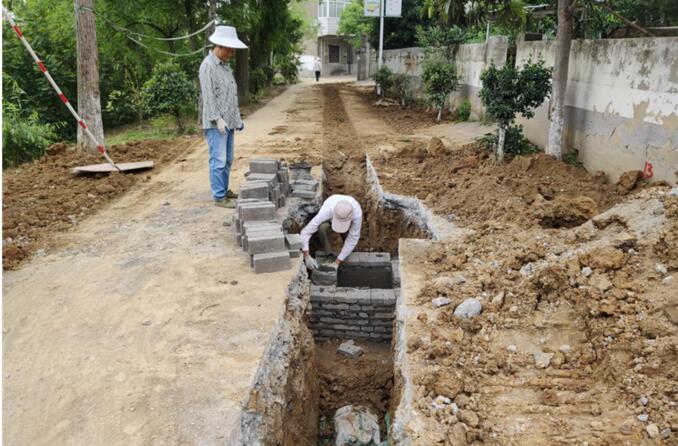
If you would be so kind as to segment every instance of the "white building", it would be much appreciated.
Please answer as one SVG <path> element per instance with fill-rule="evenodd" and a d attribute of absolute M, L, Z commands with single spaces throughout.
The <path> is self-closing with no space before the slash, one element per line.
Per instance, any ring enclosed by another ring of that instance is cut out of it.
<path fill-rule="evenodd" d="M 304 10 L 309 21 L 314 24 L 316 31 L 316 36 L 309 36 L 304 39 L 304 52 L 301 57 L 302 67 L 302 74 L 312 74 L 313 60 L 318 55 L 322 60 L 322 76 L 355 73 L 356 63 L 354 50 L 338 33 L 338 25 L 342 10 L 349 4 L 351 0 L 309 0 L 304 3 Z"/>

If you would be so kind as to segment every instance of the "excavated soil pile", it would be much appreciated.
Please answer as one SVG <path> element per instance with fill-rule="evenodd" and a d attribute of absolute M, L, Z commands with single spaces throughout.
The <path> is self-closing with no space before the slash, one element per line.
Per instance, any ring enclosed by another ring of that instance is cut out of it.
<path fill-rule="evenodd" d="M 502 165 L 496 165 L 489 152 L 475 144 L 449 150 L 445 149 L 436 137 L 427 144 L 422 141 L 401 143 L 397 152 L 383 152 L 374 161 L 384 188 L 391 192 L 416 196 L 437 213 L 466 226 L 491 220 L 518 223 L 524 225 L 540 224 L 545 227 L 572 227 L 580 224 L 620 201 L 621 195 L 617 187 L 607 184 L 603 175 L 591 175 L 584 170 L 558 161 L 542 154 L 515 158 Z"/>
<path fill-rule="evenodd" d="M 393 127 L 398 129 L 400 133 L 405 134 L 411 133 L 416 130 L 437 125 L 436 119 L 438 111 L 417 103 L 409 103 L 404 108 L 396 101 L 381 101 L 377 99 L 374 93 L 374 88 L 368 87 L 346 87 L 356 93 L 364 103 L 368 105 L 373 113 L 377 115 Z M 453 116 L 446 112 L 441 120 L 441 123 L 449 122 L 453 122 Z"/>
<path fill-rule="evenodd" d="M 67 149 L 64 144 L 54 144 L 43 158 L 3 172 L 3 269 L 14 269 L 35 252 L 49 247 L 50 237 L 57 232 L 67 230 L 111 201 L 122 194 L 138 181 L 147 181 L 150 176 L 149 172 L 122 175 L 118 173 L 98 176 L 76 176 L 71 174 L 70 169 L 76 166 L 102 163 L 102 158 L 97 154 L 83 153 Z M 146 140 L 110 147 L 110 153 L 114 160 L 129 162 L 147 160 L 154 160 L 156 168 L 152 172 L 174 160 L 194 142 L 193 138 L 176 141 Z"/>
<path fill-rule="evenodd" d="M 548 445 L 583 444 L 593 445 L 650 444 L 678 444 L 676 429 L 678 425 L 678 348 L 678 197 L 670 197 L 667 187 L 647 188 L 575 229 L 545 230 L 538 225 L 522 230 L 507 230 L 502 222 L 490 222 L 462 239 L 436 245 L 419 260 L 427 269 L 428 282 L 412 305 L 413 316 L 407 349 L 412 362 L 415 409 L 425 416 L 424 444 Z M 454 315 L 455 307 L 467 298 L 478 298 L 484 307 L 480 315 L 466 320 Z M 451 302 L 436 309 L 431 300 L 443 296 Z M 540 156 L 531 162 L 544 162 Z M 489 212 L 481 208 L 476 215 Z"/>

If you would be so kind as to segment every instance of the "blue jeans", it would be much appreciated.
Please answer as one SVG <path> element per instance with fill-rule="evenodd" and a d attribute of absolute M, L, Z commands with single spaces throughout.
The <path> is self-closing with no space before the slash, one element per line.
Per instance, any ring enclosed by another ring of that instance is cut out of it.
<path fill-rule="evenodd" d="M 216 128 L 211 128 L 204 131 L 208 143 L 209 153 L 209 171 L 211 191 L 214 199 L 216 200 L 224 198 L 229 186 L 229 177 L 234 155 L 234 130 L 228 130 L 223 134 Z"/>

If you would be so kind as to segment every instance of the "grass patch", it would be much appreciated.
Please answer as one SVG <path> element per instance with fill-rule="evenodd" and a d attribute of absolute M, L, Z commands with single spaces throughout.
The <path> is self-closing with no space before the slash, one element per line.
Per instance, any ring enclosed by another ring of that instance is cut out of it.
<path fill-rule="evenodd" d="M 109 146 L 128 143 L 141 140 L 156 139 L 169 139 L 178 136 L 178 133 L 174 118 L 167 116 L 161 116 L 144 122 L 141 124 L 135 124 L 117 128 L 110 132 L 106 136 L 106 144 Z M 196 123 L 186 124 L 186 135 L 197 134 L 199 129 Z"/>

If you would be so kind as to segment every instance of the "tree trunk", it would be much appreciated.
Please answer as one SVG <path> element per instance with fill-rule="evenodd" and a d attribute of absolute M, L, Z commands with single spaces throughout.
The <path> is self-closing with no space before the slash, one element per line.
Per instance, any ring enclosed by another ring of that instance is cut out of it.
<path fill-rule="evenodd" d="M 442 115 L 444 106 L 441 106 L 439 109 L 437 117 L 436 122 L 440 122 Z"/>
<path fill-rule="evenodd" d="M 77 148 L 97 152 L 97 143 L 105 144 L 101 111 L 99 80 L 99 57 L 97 43 L 94 12 L 94 0 L 74 0 L 76 24 L 77 80 L 77 100 L 78 112 L 98 142 L 93 141 L 87 135 L 82 127 L 78 125 L 77 138 Z"/>
<path fill-rule="evenodd" d="M 178 109 L 174 111 L 174 114 L 177 126 L 178 132 L 179 134 L 183 134 L 185 133 L 185 129 L 181 115 L 181 110 Z"/>
<path fill-rule="evenodd" d="M 498 164 L 502 164 L 504 159 L 504 149 L 506 130 L 504 127 L 500 126 L 498 130 L 498 140 L 496 150 L 496 160 Z"/>
<path fill-rule="evenodd" d="M 555 51 L 555 60 L 552 83 L 551 108 L 551 122 L 549 132 L 548 141 L 545 153 L 558 159 L 562 159 L 565 140 L 564 135 L 564 105 L 567 83 L 569 64 L 569 56 L 572 38 L 572 8 L 573 0 L 558 0 L 558 15 L 557 36 Z"/>
<path fill-rule="evenodd" d="M 195 28 L 195 23 L 193 11 L 193 0 L 184 0 L 184 6 L 187 22 L 188 33 L 192 33 L 197 30 Z M 198 50 L 198 46 L 197 35 L 189 37 L 189 46 L 192 52 Z"/>
<path fill-rule="evenodd" d="M 237 49 L 235 56 L 236 62 L 235 75 L 237 87 L 239 105 L 245 105 L 249 103 L 249 49 Z M 240 36 L 240 37 L 244 44 L 249 44 L 248 39 L 244 36 Z"/>

